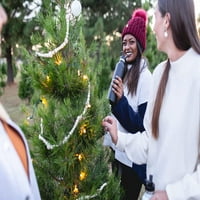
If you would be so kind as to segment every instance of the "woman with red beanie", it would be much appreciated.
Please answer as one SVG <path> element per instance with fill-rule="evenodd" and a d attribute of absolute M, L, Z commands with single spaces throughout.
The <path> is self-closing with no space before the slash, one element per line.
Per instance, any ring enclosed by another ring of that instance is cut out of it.
<path fill-rule="evenodd" d="M 150 90 L 151 86 L 151 74 L 148 68 L 147 60 L 143 57 L 143 53 L 146 47 L 146 36 L 147 14 L 145 10 L 141 9 L 138 9 L 133 12 L 131 19 L 128 22 L 123 29 L 122 34 L 122 48 L 124 56 L 126 57 L 125 61 L 125 74 L 122 79 L 120 77 L 116 77 L 113 81 L 112 88 L 117 97 L 117 102 L 111 105 L 112 113 L 117 120 L 118 124 L 118 130 L 128 133 L 129 132 L 133 133 L 140 132 L 144 131 L 143 120 L 144 115 L 146 108 Z M 121 179 L 121 185 L 124 190 L 123 200 L 137 200 L 143 183 L 146 177 L 146 164 L 138 165 L 129 160 L 125 153 L 115 149 L 108 134 L 104 138 L 104 144 L 112 147 L 115 153 L 115 163 Z"/>

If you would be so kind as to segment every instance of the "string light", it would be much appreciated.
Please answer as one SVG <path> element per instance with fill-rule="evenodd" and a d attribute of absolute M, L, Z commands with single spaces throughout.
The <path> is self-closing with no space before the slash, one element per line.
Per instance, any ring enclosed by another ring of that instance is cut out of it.
<path fill-rule="evenodd" d="M 51 80 L 49 76 L 46 76 L 45 82 L 44 80 L 42 83 L 42 85 L 46 88 L 50 87 L 49 86 L 49 82 L 50 84 Z"/>
<path fill-rule="evenodd" d="M 48 102 L 46 98 L 45 97 L 41 97 L 42 104 L 45 106 L 48 106 Z"/>
<path fill-rule="evenodd" d="M 76 158 L 77 157 L 79 161 L 82 161 L 85 157 L 83 153 L 79 154 L 76 154 Z"/>
<path fill-rule="evenodd" d="M 85 124 L 83 124 L 80 128 L 79 132 L 81 136 L 87 132 L 87 128 L 86 130 L 87 125 Z"/>
<path fill-rule="evenodd" d="M 49 76 L 46 76 L 46 81 L 48 84 L 51 80 Z"/>
<path fill-rule="evenodd" d="M 91 104 L 86 105 L 89 107 L 87 108 L 91 108 Z"/>
<path fill-rule="evenodd" d="M 88 80 L 88 76 L 87 75 L 83 75 L 83 80 Z"/>
<path fill-rule="evenodd" d="M 77 185 L 75 184 L 73 191 L 74 194 L 78 194 L 79 192 Z"/>
<path fill-rule="evenodd" d="M 60 53 L 56 53 L 54 56 L 54 63 L 59 66 L 61 64 L 62 64 L 63 61 L 62 57 Z"/>
<path fill-rule="evenodd" d="M 82 181 L 87 177 L 87 173 L 83 171 L 80 173 L 79 179 Z"/>
<path fill-rule="evenodd" d="M 45 145 L 48 150 L 53 149 L 56 147 L 58 147 L 66 143 L 71 136 L 73 134 L 79 123 L 83 118 L 83 117 L 86 113 L 89 108 L 90 102 L 90 94 L 91 96 L 90 82 L 88 82 L 88 91 L 87 98 L 83 112 L 78 116 L 77 117 L 74 124 L 72 128 L 68 134 L 69 135 L 65 136 L 63 140 L 58 144 L 50 144 L 43 136 L 43 130 L 44 132 L 43 125 L 43 120 L 41 117 L 40 126 L 40 131 L 39 138 Z"/>

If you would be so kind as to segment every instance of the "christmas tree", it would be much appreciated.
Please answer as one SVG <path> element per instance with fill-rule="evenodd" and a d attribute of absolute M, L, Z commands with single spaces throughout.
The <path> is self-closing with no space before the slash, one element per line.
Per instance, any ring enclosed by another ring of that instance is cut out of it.
<path fill-rule="evenodd" d="M 116 200 L 120 199 L 120 192 L 119 181 L 111 175 L 108 160 L 110 157 L 110 151 L 102 146 L 102 141 L 103 131 L 101 125 L 101 120 L 109 111 L 108 101 L 106 98 L 107 90 L 103 89 L 109 87 L 102 86 L 105 79 L 108 81 L 103 84 L 107 84 L 110 80 L 109 74 L 107 70 L 110 61 L 105 59 L 102 65 L 98 63 L 96 54 L 106 49 L 93 43 L 89 48 L 85 43 L 83 31 L 84 21 L 80 14 L 81 8 L 80 2 L 76 0 L 72 2 L 60 1 L 56 3 L 47 0 L 41 9 L 43 9 L 38 17 L 38 30 L 31 36 L 34 49 L 34 52 L 25 50 L 26 62 L 24 62 L 22 72 L 22 80 L 20 84 L 20 96 L 24 98 L 28 98 L 32 106 L 27 109 L 27 120 L 23 123 L 22 127 L 28 138 L 31 147 L 33 162 L 36 172 L 41 194 L 43 200 L 57 200 L 61 199 L 74 200 L 94 199 L 99 200 Z"/>

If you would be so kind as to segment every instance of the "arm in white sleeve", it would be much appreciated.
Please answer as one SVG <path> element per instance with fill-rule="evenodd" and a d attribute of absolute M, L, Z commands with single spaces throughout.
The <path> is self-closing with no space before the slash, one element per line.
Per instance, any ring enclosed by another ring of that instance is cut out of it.
<path fill-rule="evenodd" d="M 193 173 L 185 175 L 182 179 L 174 183 L 170 184 L 167 185 L 166 189 L 169 200 L 191 200 L 189 199 L 198 200 L 200 199 L 200 165 L 198 165 L 197 170 Z"/>
<path fill-rule="evenodd" d="M 130 160 L 135 163 L 140 164 L 145 164 L 147 160 L 148 143 L 149 139 L 147 134 L 145 131 L 141 133 L 139 132 L 135 134 L 128 134 L 118 131 L 118 141 L 116 145 L 116 149 L 117 147 L 120 151 L 124 151 L 127 155 Z"/>

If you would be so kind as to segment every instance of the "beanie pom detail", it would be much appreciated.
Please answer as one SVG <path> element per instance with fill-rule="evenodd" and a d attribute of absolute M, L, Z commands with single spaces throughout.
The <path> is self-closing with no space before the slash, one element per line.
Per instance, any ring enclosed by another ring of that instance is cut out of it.
<path fill-rule="evenodd" d="M 141 9 L 137 9 L 133 12 L 132 17 L 132 19 L 136 17 L 140 17 L 144 19 L 142 20 L 146 21 L 144 22 L 147 23 L 147 14 L 145 10 Z"/>

